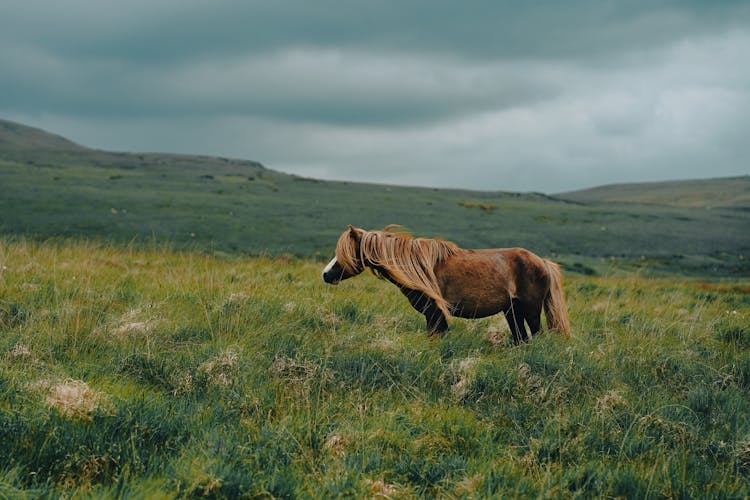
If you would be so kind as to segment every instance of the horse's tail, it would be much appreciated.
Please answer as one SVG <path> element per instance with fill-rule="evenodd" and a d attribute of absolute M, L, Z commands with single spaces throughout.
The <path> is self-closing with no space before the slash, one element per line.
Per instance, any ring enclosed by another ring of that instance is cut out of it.
<path fill-rule="evenodd" d="M 565 336 L 569 338 L 571 337 L 570 327 L 565 298 L 562 282 L 562 275 L 559 267 L 556 263 L 545 259 L 545 264 L 548 270 L 550 278 L 550 284 L 549 291 L 544 300 L 544 309 L 548 328 L 554 329 Z"/>

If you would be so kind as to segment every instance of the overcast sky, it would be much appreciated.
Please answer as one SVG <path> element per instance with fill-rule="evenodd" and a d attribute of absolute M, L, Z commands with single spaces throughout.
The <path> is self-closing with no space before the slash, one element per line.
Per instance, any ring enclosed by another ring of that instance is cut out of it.
<path fill-rule="evenodd" d="M 0 117 L 52 130 L 85 146 L 122 151 L 151 151 L 204 154 L 258 160 L 270 168 L 311 177 L 397 184 L 553 193 L 608 183 L 750 174 L 750 1 L 570 0 L 566 1 L 314 0 L 3 0 L 0 6 Z"/>

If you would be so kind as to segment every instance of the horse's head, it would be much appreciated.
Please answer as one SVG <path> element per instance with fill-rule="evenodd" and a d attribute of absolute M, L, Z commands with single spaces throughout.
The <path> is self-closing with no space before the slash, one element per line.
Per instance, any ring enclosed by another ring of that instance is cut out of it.
<path fill-rule="evenodd" d="M 337 243 L 335 256 L 322 271 L 322 277 L 325 282 L 331 284 L 337 284 L 341 281 L 350 278 L 359 274 L 364 271 L 364 265 L 361 259 L 360 252 L 360 242 L 364 231 L 349 225 L 347 229 L 340 237 Z"/>

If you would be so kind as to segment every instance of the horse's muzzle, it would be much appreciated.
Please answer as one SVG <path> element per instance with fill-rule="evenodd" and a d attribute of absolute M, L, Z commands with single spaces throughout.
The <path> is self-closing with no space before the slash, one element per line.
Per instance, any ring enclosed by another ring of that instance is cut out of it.
<path fill-rule="evenodd" d="M 338 262 L 335 256 L 326 266 L 322 271 L 321 275 L 324 282 L 334 285 L 339 283 L 343 278 L 343 269 L 338 263 Z"/>
<path fill-rule="evenodd" d="M 340 276 L 336 275 L 341 273 L 327 272 L 323 272 L 322 274 L 322 278 L 325 283 L 333 285 L 337 285 L 341 280 Z"/>

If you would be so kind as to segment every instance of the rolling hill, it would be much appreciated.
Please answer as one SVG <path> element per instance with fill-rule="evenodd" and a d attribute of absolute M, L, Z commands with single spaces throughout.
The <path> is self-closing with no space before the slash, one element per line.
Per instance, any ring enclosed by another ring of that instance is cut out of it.
<path fill-rule="evenodd" d="M 664 205 L 683 207 L 724 208 L 750 209 L 750 176 L 737 177 L 643 183 L 613 184 L 572 192 L 562 193 L 556 196 L 565 199 L 585 203 L 636 203 Z"/>
<path fill-rule="evenodd" d="M 396 222 L 420 235 L 446 238 L 468 248 L 522 246 L 562 262 L 568 271 L 590 273 L 622 268 L 716 276 L 750 273 L 750 240 L 747 236 L 750 214 L 737 198 L 713 206 L 714 191 L 707 189 L 703 203 L 656 205 L 634 196 L 616 196 L 615 187 L 551 196 L 538 193 L 485 192 L 322 181 L 280 173 L 253 161 L 156 153 L 117 153 L 86 148 L 41 130 L 0 120 L 0 234 L 46 239 L 52 237 L 99 239 L 137 245 L 165 242 L 174 247 L 235 255 L 284 254 L 328 259 L 340 232 L 349 224 L 374 229 Z M 681 196 L 680 183 L 671 183 L 672 200 L 687 199 L 686 188 Z M 649 193 L 648 185 L 640 192 Z"/>
<path fill-rule="evenodd" d="M 78 145 L 62 137 L 44 131 L 40 129 L 31 127 L 5 120 L 0 120 L 0 151 L 3 151 L 4 155 L 12 155 L 13 152 L 44 151 L 86 151 L 86 148 Z"/>
<path fill-rule="evenodd" d="M 259 163 L 251 161 L 205 156 L 153 153 L 130 153 L 112 152 L 87 148 L 61 137 L 36 128 L 0 119 L 0 160 L 41 167 L 62 167 L 78 165 L 103 168 L 114 168 L 122 170 L 134 170 L 140 168 L 155 168 L 182 169 L 187 174 L 191 171 L 210 171 L 218 175 L 239 170 L 250 175 L 266 169 Z M 275 171 L 274 175 L 283 175 Z"/>

